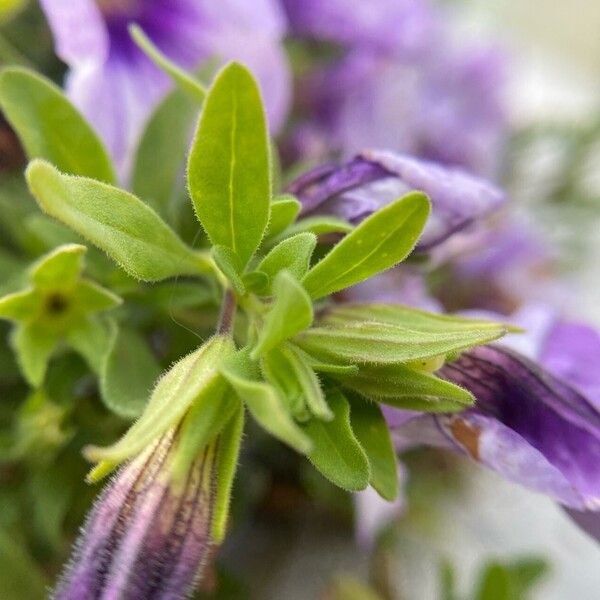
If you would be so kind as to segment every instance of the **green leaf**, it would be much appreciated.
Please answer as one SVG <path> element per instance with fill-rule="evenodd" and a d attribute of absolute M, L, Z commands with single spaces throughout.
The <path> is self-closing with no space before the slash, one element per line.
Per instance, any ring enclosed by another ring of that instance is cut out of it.
<path fill-rule="evenodd" d="M 38 262 L 34 264 L 31 270 L 31 279 L 35 286 L 41 288 L 68 288 L 74 285 L 79 277 L 83 269 L 83 256 L 86 251 L 86 247 L 78 244 L 68 244 L 58 248 L 41 258 Z"/>
<path fill-rule="evenodd" d="M 253 271 L 245 274 L 242 277 L 242 282 L 248 291 L 256 293 L 260 295 L 264 295 L 268 293 L 270 280 L 266 274 L 260 271 Z"/>
<path fill-rule="evenodd" d="M 150 350 L 146 341 L 133 329 L 121 328 L 119 332 L 115 331 L 110 348 L 106 356 L 100 379 L 101 398 L 109 410 L 118 415 L 125 418 L 134 418 L 141 414 L 148 400 L 151 391 L 161 372 L 160 366 Z"/>
<path fill-rule="evenodd" d="M 360 398 L 350 397 L 351 415 L 352 428 L 357 438 L 368 458 L 370 466 L 370 484 L 385 500 L 392 501 L 397 497 L 399 489 L 398 480 L 398 470 L 395 452 L 387 425 L 380 408 L 374 403 Z"/>
<path fill-rule="evenodd" d="M 219 269 L 227 279 L 232 286 L 236 293 L 241 295 L 245 294 L 245 286 L 241 276 L 243 268 L 238 257 L 233 250 L 225 246 L 219 245 L 215 245 L 211 250 L 211 255 L 215 263 Z"/>
<path fill-rule="evenodd" d="M 264 358 L 263 369 L 268 380 L 274 384 L 286 399 L 295 417 L 300 420 L 306 420 L 311 414 L 318 418 L 325 420 L 331 420 L 333 415 L 327 404 L 318 378 L 306 360 L 303 352 L 290 344 L 286 344 L 269 352 Z"/>
<path fill-rule="evenodd" d="M 449 315 L 433 313 L 406 306 L 393 304 L 347 304 L 337 306 L 325 312 L 320 322 L 324 324 L 329 324 L 342 326 L 353 325 L 363 322 L 374 322 L 398 326 L 418 331 L 437 333 L 441 333 L 453 331 L 469 331 L 475 329 L 487 329 L 494 330 L 500 328 L 507 328 L 504 324 Z"/>
<path fill-rule="evenodd" d="M 164 98 L 151 115 L 142 134 L 136 153 L 132 177 L 132 187 L 133 193 L 148 203 L 164 218 L 170 217 L 170 211 L 174 196 L 178 190 L 178 182 L 184 171 L 186 155 L 189 143 L 189 136 L 198 108 L 197 103 L 190 100 L 186 94 L 177 88 Z"/>
<path fill-rule="evenodd" d="M 276 237 L 288 228 L 294 221 L 301 209 L 302 205 L 294 196 L 287 194 L 275 197 L 271 204 L 271 210 L 270 219 L 265 236 L 267 238 Z"/>
<path fill-rule="evenodd" d="M 129 27 L 129 32 L 132 38 L 138 46 L 155 64 L 159 68 L 163 71 L 190 97 L 200 104 L 204 99 L 207 92 L 202 84 L 166 57 L 154 43 L 150 40 L 139 26 L 132 23 Z"/>
<path fill-rule="evenodd" d="M 8 294 L 0 298 L 0 318 L 20 321 L 24 321 L 36 317 L 40 310 L 41 298 L 39 291 L 29 288 L 24 290 Z"/>
<path fill-rule="evenodd" d="M 212 243 L 223 245 L 233 250 L 245 266 L 259 246 L 269 219 L 271 185 L 270 180 L 269 147 L 265 115 L 257 85 L 252 76 L 244 67 L 236 63 L 231 63 L 223 69 L 215 79 L 205 102 L 190 154 L 188 166 L 188 180 L 190 192 L 197 215 Z"/>
<path fill-rule="evenodd" d="M 286 271 L 281 271 L 276 277 L 273 284 L 275 299 L 271 308 L 265 319 L 257 344 L 252 353 L 253 358 L 257 357 L 310 326 L 313 319 L 313 310 L 312 303 L 302 286 L 293 276 Z"/>
<path fill-rule="evenodd" d="M 329 422 L 313 419 L 301 427 L 312 442 L 313 448 L 308 454 L 309 461 L 328 479 L 337 486 L 349 491 L 359 491 L 365 489 L 369 483 L 370 475 L 369 463 L 365 453 L 352 430 L 350 420 L 350 404 L 339 390 L 332 390 L 326 395 L 329 405 L 334 414 L 334 419 Z"/>
<path fill-rule="evenodd" d="M 108 324 L 98 319 L 90 318 L 82 320 L 66 332 L 66 342 L 84 358 L 90 367 L 96 374 L 100 374 L 104 366 L 105 361 L 110 349 L 114 337 L 115 327 L 113 323 Z"/>
<path fill-rule="evenodd" d="M 103 287 L 90 280 L 80 279 L 75 287 L 71 292 L 72 301 L 84 312 L 88 314 L 104 311 L 118 306 L 122 304 L 122 299 Z"/>
<path fill-rule="evenodd" d="M 303 332 L 295 338 L 295 342 L 308 352 L 324 360 L 355 364 L 379 364 L 402 363 L 419 359 L 433 357 L 450 352 L 494 341 L 505 334 L 505 329 L 500 325 L 480 327 L 476 322 L 471 328 L 435 332 L 423 330 L 414 330 L 395 325 L 375 322 L 357 322 L 346 324 L 312 328 Z"/>
<path fill-rule="evenodd" d="M 309 272 L 302 282 L 312 298 L 317 299 L 358 283 L 392 267 L 404 259 L 413 249 L 426 223 L 430 209 L 429 199 L 422 193 L 411 193 L 381 209 L 366 219 L 342 240 L 318 263 Z"/>
<path fill-rule="evenodd" d="M 225 536 L 228 518 L 232 488 L 238 463 L 244 424 L 244 407 L 240 405 L 221 433 L 219 438 L 216 470 L 217 478 L 215 499 L 213 507 L 213 521 L 211 535 L 214 543 L 218 544 L 222 542 Z"/>
<path fill-rule="evenodd" d="M 49 360 L 57 344 L 58 339 L 54 333 L 47 330 L 35 322 L 26 322 L 28 323 L 19 324 L 13 332 L 11 339 L 12 344 L 15 351 L 20 368 L 27 381 L 36 388 L 42 384 L 46 371 Z"/>
<path fill-rule="evenodd" d="M 20 137 L 29 158 L 42 158 L 51 162 L 64 172 L 89 177 L 111 183 L 115 181 L 115 175 L 111 161 L 104 146 L 96 134 L 80 113 L 67 99 L 59 88 L 47 79 L 31 71 L 21 68 L 6 68 L 0 75 L 0 106 L 8 120 Z"/>
<path fill-rule="evenodd" d="M 284 269 L 288 271 L 296 278 L 300 280 L 306 273 L 310 265 L 310 260 L 317 242 L 316 235 L 309 233 L 302 233 L 286 239 L 281 242 L 270 251 L 263 259 L 256 270 L 263 272 L 270 278 L 274 278 L 280 271 Z"/>
<path fill-rule="evenodd" d="M 354 228 L 352 224 L 342 219 L 327 215 L 317 215 L 302 219 L 292 225 L 288 230 L 288 234 L 304 232 L 309 232 L 319 236 L 334 233 L 348 233 L 352 232 Z"/>
<path fill-rule="evenodd" d="M 273 386 L 259 379 L 260 375 L 258 367 L 249 357 L 247 351 L 239 351 L 234 358 L 221 368 L 221 372 L 239 396 L 245 403 L 253 417 L 262 427 L 272 435 L 304 454 L 310 450 L 311 444 L 308 438 L 293 420 L 283 401 Z"/>
<path fill-rule="evenodd" d="M 324 362 L 310 355 L 299 348 L 296 349 L 301 352 L 302 352 L 306 361 L 315 371 L 337 375 L 353 375 L 359 372 L 359 368 L 357 365 L 344 365 Z"/>
<path fill-rule="evenodd" d="M 357 374 L 347 376 L 339 379 L 342 385 L 355 391 L 370 399 L 398 408 L 410 410 L 420 410 L 430 412 L 447 412 L 463 410 L 474 402 L 474 398 L 469 391 L 426 372 L 412 369 L 404 365 L 398 364 L 391 365 L 370 365 L 361 367 Z"/>
<path fill-rule="evenodd" d="M 214 336 L 201 347 L 184 357 L 160 378 L 154 389 L 142 415 L 130 428 L 121 439 L 111 446 L 103 448 L 93 446 L 85 448 L 85 455 L 90 460 L 96 462 L 103 461 L 89 476 L 93 481 L 98 473 L 105 474 L 113 467 L 130 457 L 139 453 L 181 419 L 192 404 L 213 396 L 223 389 L 224 383 L 218 372 L 222 362 L 234 351 L 232 341 L 226 336 Z"/>
<path fill-rule="evenodd" d="M 185 245 L 155 212 L 132 194 L 95 180 L 65 175 L 44 161 L 34 160 L 27 169 L 26 176 L 32 193 L 44 211 L 63 222 L 102 249 L 126 271 L 134 277 L 148 281 L 154 281 L 178 275 L 204 273 L 210 268 L 208 260 Z"/>
<path fill-rule="evenodd" d="M 516 586 L 521 594 L 525 595 L 529 593 L 531 588 L 535 586 L 550 570 L 548 562 L 541 558 L 533 556 L 515 559 L 508 566 Z"/>

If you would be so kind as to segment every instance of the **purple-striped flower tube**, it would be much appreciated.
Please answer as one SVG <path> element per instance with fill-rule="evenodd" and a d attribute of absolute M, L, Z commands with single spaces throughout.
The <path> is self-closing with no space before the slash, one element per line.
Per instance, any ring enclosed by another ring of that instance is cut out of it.
<path fill-rule="evenodd" d="M 159 379 L 144 412 L 119 441 L 107 448 L 88 447 L 85 455 L 99 463 L 91 476 L 94 480 L 119 464 L 123 465 L 107 486 L 91 511 L 70 561 L 54 592 L 54 600 L 146 600 L 182 600 L 188 597 L 200 580 L 215 536 L 221 538 L 225 515 L 219 513 L 224 491 L 218 472 L 222 454 L 234 438 L 225 425 L 232 420 L 239 404 L 234 400 L 219 372 L 220 365 L 234 350 L 232 341 L 226 336 L 217 335 L 178 362 Z M 218 427 L 210 415 L 216 409 L 221 420 Z"/>
<path fill-rule="evenodd" d="M 71 560 L 54 593 L 55 600 L 87 600 L 93 598 L 103 599 L 138 600 L 149 598 L 174 600 L 187 598 L 202 574 L 211 546 L 210 532 L 215 480 L 215 445 L 210 445 L 196 457 L 185 476 L 181 478 L 172 478 L 171 468 L 177 446 L 176 435 L 172 429 L 149 449 L 122 468 L 108 485 L 97 501 L 88 518 Z"/>
<path fill-rule="evenodd" d="M 411 190 L 418 190 L 428 194 L 432 205 L 432 213 L 417 247 L 417 251 L 428 251 L 453 235 L 500 209 L 506 202 L 506 196 L 499 188 L 481 178 L 471 175 L 460 169 L 447 167 L 405 155 L 381 150 L 370 150 L 361 153 L 351 160 L 341 165 L 323 165 L 302 175 L 288 186 L 288 191 L 298 196 L 303 206 L 303 214 L 330 214 L 357 223 L 379 209 Z"/>
<path fill-rule="evenodd" d="M 166 55 L 184 68 L 194 69 L 207 60 L 240 60 L 252 69 L 261 85 L 272 130 L 279 130 L 285 119 L 290 98 L 290 84 L 287 60 L 281 42 L 286 30 L 285 17 L 276 0 L 254 0 L 250 3 L 242 0 L 140 0 L 40 0 L 53 33 L 57 55 L 69 66 L 66 84 L 67 93 L 100 133 L 110 149 L 122 175 L 126 174 L 133 150 L 145 119 L 169 86 L 169 80 L 139 49 L 129 37 L 128 23 L 136 22 Z"/>

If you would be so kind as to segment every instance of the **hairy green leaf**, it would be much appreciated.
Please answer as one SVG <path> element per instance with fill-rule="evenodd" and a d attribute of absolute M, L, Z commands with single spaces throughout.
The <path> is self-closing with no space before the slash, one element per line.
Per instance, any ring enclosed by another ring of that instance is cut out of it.
<path fill-rule="evenodd" d="M 0 106 L 4 114 L 20 137 L 29 158 L 43 158 L 54 164 L 63 171 L 71 174 L 89 177 L 111 183 L 115 181 L 115 175 L 111 161 L 103 144 L 89 124 L 58 87 L 46 78 L 24 68 L 12 67 L 3 70 L 0 76 Z"/>
<path fill-rule="evenodd" d="M 58 339 L 55 334 L 34 321 L 18 324 L 11 337 L 11 342 L 15 351 L 20 368 L 27 381 L 35 388 L 39 387 L 43 382 L 49 360 L 57 344 Z"/>
<path fill-rule="evenodd" d="M 429 215 L 430 205 L 426 196 L 420 193 L 411 193 L 381 209 L 366 219 L 342 240 L 318 263 L 309 272 L 302 282 L 312 298 L 320 298 L 360 282 L 390 268 L 404 259 L 413 249 L 421 233 Z"/>
<path fill-rule="evenodd" d="M 257 270 L 264 272 L 268 277 L 273 278 L 283 269 L 289 271 L 295 278 L 300 279 L 305 275 L 309 267 L 311 257 L 317 242 L 316 235 L 309 233 L 302 233 L 283 240 L 268 253 L 259 264 Z"/>
<path fill-rule="evenodd" d="M 262 427 L 272 435 L 304 454 L 310 450 L 311 444 L 308 438 L 293 420 L 283 401 L 273 386 L 259 379 L 260 375 L 258 366 L 251 361 L 246 351 L 241 351 L 220 370 L 239 396 L 245 403 L 253 417 Z"/>
<path fill-rule="evenodd" d="M 302 425 L 303 430 L 312 442 L 313 449 L 308 453 L 309 460 L 325 477 L 338 486 L 349 491 L 358 491 L 366 488 L 369 483 L 370 475 L 370 469 L 368 460 L 364 451 L 352 430 L 350 419 L 350 406 L 347 400 L 339 390 L 331 390 L 327 395 L 328 403 L 334 415 L 334 419 L 330 422 L 313 419 Z"/>
<path fill-rule="evenodd" d="M 368 458 L 370 466 L 370 484 L 385 500 L 392 501 L 398 496 L 398 470 L 395 452 L 387 425 L 379 407 L 374 403 L 360 398 L 350 397 L 351 415 L 352 428 L 357 438 Z"/>
<path fill-rule="evenodd" d="M 301 204 L 293 195 L 285 194 L 274 198 L 271 204 L 271 210 L 270 219 L 265 237 L 269 238 L 278 236 L 292 224 L 299 213 L 301 209 Z"/>
<path fill-rule="evenodd" d="M 188 180 L 191 197 L 198 217 L 212 243 L 226 246 L 235 252 L 245 267 L 260 244 L 269 219 L 271 186 L 270 181 L 269 148 L 266 121 L 258 87 L 251 74 L 243 66 L 232 62 L 222 70 L 213 83 L 205 102 L 190 154 L 188 166 Z"/>
<path fill-rule="evenodd" d="M 68 244 L 55 249 L 43 257 L 33 265 L 30 275 L 34 285 L 39 288 L 68 288 L 73 286 L 79 277 L 83 268 L 83 256 L 86 251 L 86 247 L 78 244 Z"/>
<path fill-rule="evenodd" d="M 102 249 L 132 276 L 143 280 L 154 281 L 178 275 L 195 274 L 208 271 L 210 267 L 207 258 L 186 246 L 155 212 L 132 194 L 95 180 L 65 175 L 44 161 L 34 160 L 27 169 L 26 176 L 32 193 L 44 211 L 63 222 Z"/>
<path fill-rule="evenodd" d="M 252 353 L 252 357 L 257 357 L 310 326 L 313 319 L 313 308 L 310 299 L 300 283 L 290 274 L 286 271 L 281 271 L 276 277 L 273 285 L 275 297 L 272 307 L 266 317 L 256 346 Z"/>
<path fill-rule="evenodd" d="M 398 408 L 431 412 L 447 412 L 463 410 L 474 402 L 474 398 L 469 391 L 426 372 L 413 369 L 401 364 L 390 365 L 370 365 L 361 367 L 357 374 L 339 378 L 342 385 L 358 392 L 366 397 Z"/>
<path fill-rule="evenodd" d="M 296 234 L 302 232 L 309 232 L 318 236 L 335 233 L 342 233 L 346 234 L 352 232 L 354 228 L 351 224 L 344 220 L 339 218 L 327 215 L 316 215 L 299 220 L 288 228 L 288 234 Z"/>
<path fill-rule="evenodd" d="M 245 286 L 241 276 L 242 267 L 239 259 L 233 250 L 228 247 L 220 245 L 215 245 L 211 250 L 211 255 L 215 263 L 219 269 L 227 279 L 237 294 L 243 295 L 245 292 Z"/>
<path fill-rule="evenodd" d="M 402 363 L 435 356 L 470 347 L 491 342 L 504 335 L 505 330 L 501 325 L 481 327 L 476 323 L 470 328 L 435 332 L 423 330 L 414 330 L 395 325 L 375 322 L 358 322 L 349 324 L 310 328 L 297 336 L 294 341 L 309 353 L 322 359 L 336 362 L 358 364 L 379 364 Z"/>

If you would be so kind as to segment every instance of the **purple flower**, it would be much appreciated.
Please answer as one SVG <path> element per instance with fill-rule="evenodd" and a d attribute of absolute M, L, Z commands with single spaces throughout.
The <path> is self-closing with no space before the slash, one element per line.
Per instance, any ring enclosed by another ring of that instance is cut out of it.
<path fill-rule="evenodd" d="M 455 168 L 449 168 L 430 162 L 391 152 L 373 150 L 363 152 L 350 161 L 339 166 L 327 166 L 319 167 L 301 176 L 288 187 L 289 191 L 297 195 L 303 205 L 303 214 L 332 214 L 356 223 L 411 190 L 420 190 L 428 195 L 432 203 L 432 214 L 417 248 L 421 251 L 426 251 L 446 240 L 452 235 L 502 207 L 507 199 L 502 191 L 486 181 Z"/>
<path fill-rule="evenodd" d="M 292 30 L 298 36 L 338 43 L 342 50 L 341 58 L 325 64 L 318 62 L 301 80 L 302 107 L 311 125 L 310 145 L 306 145 L 306 136 L 291 139 L 292 153 L 299 153 L 299 159 L 324 160 L 323 156 L 307 156 L 303 151 L 320 148 L 314 141 L 319 128 L 330 149 L 330 156 L 337 152 L 347 157 L 366 147 L 383 147 L 452 165 L 462 166 L 473 172 L 490 177 L 497 175 L 507 131 L 507 123 L 503 94 L 505 86 L 505 57 L 496 47 L 471 45 L 459 47 L 452 43 L 448 16 L 445 11 L 433 9 L 428 1 L 380 0 L 362 4 L 346 0 L 284 0 Z"/>
<path fill-rule="evenodd" d="M 151 63 L 130 39 L 127 28 L 129 23 L 136 22 L 167 56 L 185 68 L 195 68 L 203 61 L 213 58 L 241 60 L 253 70 L 262 86 L 272 129 L 277 130 L 284 121 L 289 100 L 289 78 L 287 62 L 280 43 L 285 31 L 285 19 L 275 0 L 260 0 L 250 3 L 239 0 L 224 0 L 217 2 L 205 0 L 40 0 L 55 37 L 56 52 L 70 67 L 66 83 L 69 96 L 103 136 L 123 175 L 127 172 L 132 153 L 144 122 L 152 108 L 169 86 L 168 78 Z"/>
<path fill-rule="evenodd" d="M 122 600 L 139 600 L 143 598 L 153 598 L 157 600 L 181 600 L 188 597 L 202 573 L 211 546 L 210 531 L 215 480 L 215 458 L 214 447 L 210 446 L 196 457 L 184 477 L 174 478 L 171 472 L 177 441 L 172 429 L 151 447 L 122 468 L 100 497 L 88 518 L 71 560 L 54 593 L 55 600 L 86 600 L 90 598 L 118 598 Z"/>
<path fill-rule="evenodd" d="M 375 49 L 384 52 L 406 54 L 424 50 L 427 40 L 431 38 L 435 22 L 429 2 L 409 0 L 377 0 L 366 3 L 354 2 L 347 0 L 281 0 L 295 34 L 330 41 L 353 47 L 358 46 Z"/>
<path fill-rule="evenodd" d="M 600 511 L 600 412 L 597 398 L 586 397 L 575 387 L 580 381 L 562 379 L 560 371 L 553 373 L 513 350 L 499 345 L 493 345 L 464 352 L 457 360 L 446 364 L 438 373 L 443 377 L 470 390 L 477 400 L 474 407 L 458 414 L 434 416 L 424 415 L 402 422 L 396 430 L 399 441 L 404 444 L 409 441 L 441 446 L 460 451 L 504 476 L 550 496 L 566 506 L 582 511 Z M 589 368 L 600 355 L 600 338 L 596 337 L 595 355 L 587 358 Z M 564 355 L 569 353 L 568 345 L 560 350 Z"/>

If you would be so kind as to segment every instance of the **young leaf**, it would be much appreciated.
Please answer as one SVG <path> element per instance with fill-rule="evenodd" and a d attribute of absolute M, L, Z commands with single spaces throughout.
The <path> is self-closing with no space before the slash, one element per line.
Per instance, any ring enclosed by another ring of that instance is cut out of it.
<path fill-rule="evenodd" d="M 248 291 L 261 295 L 267 294 L 269 290 L 270 279 L 266 274 L 260 271 L 254 271 L 243 274 L 242 278 L 242 282 Z"/>
<path fill-rule="evenodd" d="M 358 374 L 340 377 L 341 384 L 373 400 L 398 408 L 410 410 L 418 410 L 430 412 L 451 412 L 459 410 L 463 410 L 474 402 L 474 398 L 469 391 L 426 372 L 412 369 L 400 364 L 390 365 L 370 365 L 361 367 Z"/>
<path fill-rule="evenodd" d="M 360 322 L 342 326 L 316 327 L 305 331 L 295 338 L 295 342 L 307 352 L 324 360 L 355 364 L 379 364 L 402 363 L 435 356 L 462 349 L 491 342 L 505 334 L 505 329 L 499 325 L 481 328 L 476 323 L 470 328 L 435 332 L 413 330 L 398 326 L 375 322 Z"/>
<path fill-rule="evenodd" d="M 311 257 L 317 242 L 316 235 L 309 233 L 302 233 L 283 240 L 266 255 L 257 268 L 257 270 L 264 272 L 269 278 L 274 278 L 281 270 L 285 269 L 290 272 L 293 276 L 299 280 L 305 275 L 309 267 Z"/>
<path fill-rule="evenodd" d="M 319 381 L 316 375 L 304 358 L 304 352 L 290 344 L 286 344 L 272 350 L 264 357 L 263 368 L 266 376 L 280 391 L 287 401 L 295 417 L 300 420 L 306 420 L 311 414 L 318 418 L 325 420 L 331 420 L 333 415 L 327 404 Z"/>
<path fill-rule="evenodd" d="M 87 458 L 95 462 L 103 461 L 94 472 L 105 474 L 113 467 L 130 457 L 140 452 L 181 419 L 192 404 L 199 402 L 210 402 L 224 387 L 224 382 L 218 371 L 222 363 L 234 350 L 231 340 L 225 336 L 214 336 L 201 347 L 184 357 L 160 378 L 155 387 L 140 419 L 136 421 L 119 441 L 107 448 L 89 447 L 84 451 Z"/>
<path fill-rule="evenodd" d="M 288 234 L 304 232 L 309 232 L 319 236 L 334 233 L 342 233 L 346 234 L 352 232 L 354 228 L 350 223 L 341 219 L 327 215 L 316 215 L 311 217 L 307 217 L 290 226 L 288 230 Z"/>
<path fill-rule="evenodd" d="M 160 366 L 143 338 L 133 329 L 121 328 L 118 332 L 114 332 L 112 342 L 106 357 L 100 379 L 101 398 L 108 409 L 120 416 L 128 419 L 138 417 L 142 412 L 147 402 L 153 387 L 161 372 Z"/>
<path fill-rule="evenodd" d="M 269 211 L 271 187 L 270 181 L 269 148 L 265 114 L 257 85 L 250 73 L 242 65 L 231 63 L 221 71 L 214 81 L 205 102 L 190 154 L 188 166 L 188 180 L 190 192 L 196 213 L 212 243 L 226 246 L 235 252 L 245 266 L 259 246 L 269 219 Z"/>
<path fill-rule="evenodd" d="M 150 40 L 139 26 L 132 23 L 129 27 L 129 32 L 132 38 L 138 46 L 152 61 L 156 66 L 164 72 L 191 98 L 199 104 L 204 100 L 206 93 L 204 86 L 198 81 L 179 67 L 163 54 L 157 46 Z"/>
<path fill-rule="evenodd" d="M 317 299 L 358 283 L 397 264 L 410 254 L 420 235 L 427 220 L 430 209 L 429 199 L 422 193 L 411 193 L 381 209 L 366 219 L 342 240 L 318 263 L 309 272 L 304 278 L 303 283 L 310 296 Z"/>
<path fill-rule="evenodd" d="M 168 217 L 174 195 L 178 190 L 178 181 L 184 170 L 186 155 L 189 143 L 189 136 L 198 107 L 183 91 L 176 89 L 165 97 L 149 118 L 136 151 L 132 177 L 132 187 L 133 193 L 148 203 L 164 218 Z"/>
<path fill-rule="evenodd" d="M 229 512 L 231 493 L 238 462 L 244 425 L 244 407 L 240 405 L 235 414 L 231 418 L 220 435 L 218 445 L 217 466 L 216 470 L 217 476 L 216 492 L 213 510 L 212 538 L 215 544 L 221 543 L 225 536 Z"/>
<path fill-rule="evenodd" d="M 219 245 L 215 245 L 211 250 L 211 256 L 219 269 L 231 284 L 236 293 L 243 295 L 246 290 L 241 275 L 242 268 L 239 259 L 233 250 L 225 246 Z"/>
<path fill-rule="evenodd" d="M 285 194 L 275 198 L 271 204 L 271 210 L 270 219 L 267 230 L 265 234 L 266 238 L 276 237 L 289 227 L 294 221 L 301 209 L 301 204 L 293 195 Z"/>
<path fill-rule="evenodd" d="M 309 439 L 292 419 L 284 403 L 274 387 L 263 381 L 259 380 L 260 373 L 258 367 L 250 360 L 248 355 L 245 351 L 241 351 L 231 360 L 221 368 L 221 372 L 239 396 L 245 403 L 255 420 L 270 434 L 304 454 L 310 450 L 311 444 Z"/>
<path fill-rule="evenodd" d="M 370 466 L 370 484 L 383 498 L 392 502 L 398 495 L 398 470 L 395 452 L 387 425 L 379 407 L 374 403 L 360 398 L 350 397 L 351 415 L 352 428 L 357 438 L 368 458 Z"/>
<path fill-rule="evenodd" d="M 23 68 L 6 68 L 0 75 L 0 106 L 4 114 L 19 136 L 29 157 L 46 159 L 63 171 L 71 174 L 89 177 L 110 183 L 115 182 L 115 173 L 106 149 L 92 128 L 56 85 L 42 76 Z"/>
<path fill-rule="evenodd" d="M 272 307 L 266 317 L 256 346 L 252 353 L 252 357 L 257 357 L 310 326 L 313 319 L 313 310 L 312 303 L 302 286 L 295 278 L 286 271 L 281 271 L 276 277 L 273 285 L 275 297 Z"/>
<path fill-rule="evenodd" d="M 154 211 L 133 195 L 112 186 L 90 179 L 65 175 L 44 161 L 35 160 L 27 167 L 26 176 L 32 193 L 44 211 L 63 222 L 102 249 L 131 275 L 142 280 L 154 281 L 178 275 L 206 272 L 210 269 L 208 260 L 185 245 Z"/>
<path fill-rule="evenodd" d="M 327 399 L 334 416 L 332 421 L 327 422 L 313 418 L 301 427 L 312 442 L 312 449 L 308 454 L 309 461 L 328 479 L 337 486 L 349 491 L 359 491 L 365 489 L 369 483 L 370 475 L 369 463 L 365 453 L 352 430 L 350 422 L 350 407 L 348 402 L 341 392 L 336 389 L 327 394 Z"/>

